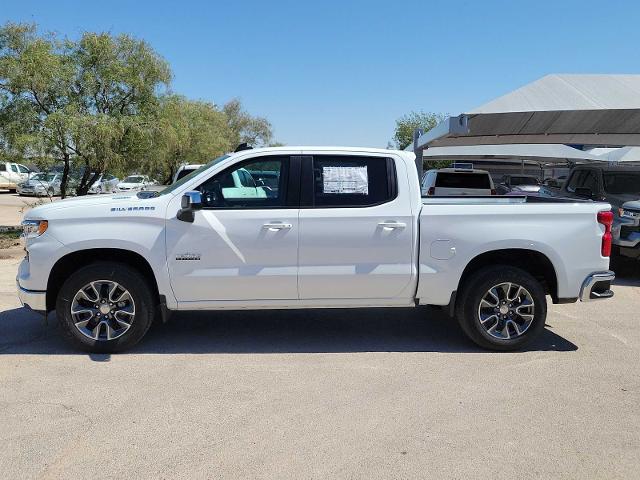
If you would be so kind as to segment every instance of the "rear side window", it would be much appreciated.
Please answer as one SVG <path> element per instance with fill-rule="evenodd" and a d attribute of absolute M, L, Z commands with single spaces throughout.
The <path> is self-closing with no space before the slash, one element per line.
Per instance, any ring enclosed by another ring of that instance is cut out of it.
<path fill-rule="evenodd" d="M 479 189 L 490 189 L 491 187 L 489 176 L 488 174 L 474 173 L 464 173 L 442 172 L 438 172 L 435 185 L 436 187 L 445 188 L 456 188 Z"/>
<path fill-rule="evenodd" d="M 382 157 L 340 156 L 313 156 L 313 201 L 315 207 L 360 207 L 377 205 L 392 200 L 396 195 L 396 179 L 394 163 L 391 159 Z"/>
<path fill-rule="evenodd" d="M 617 173 L 604 173 L 605 192 L 609 194 L 631 194 L 636 195 L 640 194 L 640 174 L 631 172 Z"/>
<path fill-rule="evenodd" d="M 0 163 L 0 172 L 5 171 L 7 171 L 7 168 L 5 163 Z"/>

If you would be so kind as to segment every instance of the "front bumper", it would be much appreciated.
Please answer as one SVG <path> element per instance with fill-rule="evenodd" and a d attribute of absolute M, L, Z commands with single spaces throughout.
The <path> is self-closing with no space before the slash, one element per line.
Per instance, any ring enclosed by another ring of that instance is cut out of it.
<path fill-rule="evenodd" d="M 46 302 L 46 291 L 39 291 L 27 290 L 20 286 L 18 280 L 16 280 L 16 284 L 19 298 L 23 306 L 37 312 L 43 313 L 47 311 Z"/>
<path fill-rule="evenodd" d="M 602 272 L 594 273 L 588 276 L 583 283 L 580 294 L 580 300 L 583 302 L 605 299 L 613 297 L 614 294 L 610 287 L 612 282 L 615 278 L 615 275 L 613 271 Z"/>

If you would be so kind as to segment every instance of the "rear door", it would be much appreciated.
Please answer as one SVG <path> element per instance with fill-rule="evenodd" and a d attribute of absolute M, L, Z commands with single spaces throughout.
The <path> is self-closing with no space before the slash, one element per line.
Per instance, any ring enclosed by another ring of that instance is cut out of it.
<path fill-rule="evenodd" d="M 407 291 L 413 275 L 414 229 L 407 176 L 404 164 L 382 155 L 313 154 L 303 157 L 301 196 L 298 282 L 300 299 L 391 299 L 409 297 L 414 293 Z"/>
<path fill-rule="evenodd" d="M 435 195 L 440 196 L 472 195 L 491 195 L 491 181 L 489 175 L 485 173 L 444 172 L 438 172 L 436 177 L 435 186 Z"/>

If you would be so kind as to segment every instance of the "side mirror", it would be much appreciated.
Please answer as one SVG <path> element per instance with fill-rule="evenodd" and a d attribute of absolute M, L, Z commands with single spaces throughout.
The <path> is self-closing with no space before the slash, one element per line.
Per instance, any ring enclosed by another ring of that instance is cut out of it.
<path fill-rule="evenodd" d="M 195 211 L 202 208 L 202 197 L 200 191 L 191 191 L 184 194 L 181 199 L 181 208 L 178 212 L 177 219 L 186 222 L 193 223 L 195 216 Z"/>
<path fill-rule="evenodd" d="M 587 199 L 593 199 L 594 195 L 593 191 L 589 188 L 583 187 L 577 187 L 574 192 L 576 196 Z"/>

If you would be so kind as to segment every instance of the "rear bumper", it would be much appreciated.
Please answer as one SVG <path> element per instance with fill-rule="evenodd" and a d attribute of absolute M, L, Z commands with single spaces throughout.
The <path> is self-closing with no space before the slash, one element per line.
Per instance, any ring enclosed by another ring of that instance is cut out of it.
<path fill-rule="evenodd" d="M 615 278 L 614 272 L 610 271 L 600 272 L 594 273 L 588 276 L 583 283 L 580 294 L 580 300 L 583 302 L 605 299 L 613 297 L 614 294 L 610 287 L 612 282 Z"/>
<path fill-rule="evenodd" d="M 29 290 L 22 288 L 17 280 L 16 281 L 17 289 L 19 298 L 23 306 L 37 312 L 44 313 L 46 312 L 46 291 L 37 291 Z"/>

